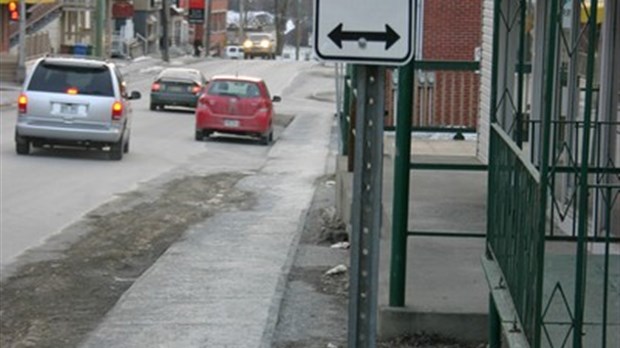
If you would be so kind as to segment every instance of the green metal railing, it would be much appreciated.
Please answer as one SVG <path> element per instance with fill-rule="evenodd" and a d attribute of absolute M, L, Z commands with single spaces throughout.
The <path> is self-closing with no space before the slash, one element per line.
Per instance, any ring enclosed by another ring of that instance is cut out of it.
<path fill-rule="evenodd" d="M 490 147 L 487 251 L 483 263 L 491 291 L 489 338 L 491 347 L 501 347 L 502 329 L 510 347 L 524 343 L 533 347 L 602 347 L 617 346 L 620 334 L 610 328 L 620 324 L 611 313 L 620 311 L 616 301 L 609 300 L 619 292 L 612 285 L 614 255 L 610 254 L 611 244 L 620 242 L 620 220 L 613 216 L 620 211 L 620 168 L 617 161 L 618 149 L 612 135 L 619 133 L 620 124 L 614 103 L 602 114 L 599 105 L 619 92 L 612 82 L 605 84 L 613 75 L 603 75 L 599 39 L 605 24 L 597 19 L 598 11 L 594 11 L 603 0 L 551 0 L 544 2 L 520 0 L 496 0 L 495 5 Z M 526 17 L 539 18 L 534 25 L 537 52 L 531 60 L 526 54 Z M 614 72 L 615 57 L 606 61 L 608 71 Z M 518 342 L 509 338 L 516 332 L 522 332 L 523 340 Z M 514 74 L 507 71 L 510 66 L 518 66 Z M 530 96 L 524 91 L 532 85 L 534 89 Z M 617 24 L 611 24 L 610 34 Z"/>
<path fill-rule="evenodd" d="M 539 229 L 544 215 L 544 207 L 541 207 L 541 181 L 540 174 L 527 158 L 521 155 L 519 149 L 507 133 L 497 125 L 492 125 L 491 130 L 490 146 L 491 150 L 488 179 L 489 184 L 488 201 L 487 258 L 497 261 L 505 278 L 505 286 L 510 289 L 522 289 L 512 293 L 512 299 L 527 337 L 534 337 L 537 328 L 540 324 L 540 318 L 537 311 L 536 299 L 540 296 L 539 284 L 541 284 L 543 275 L 539 271 L 544 260 L 537 257 L 538 251 L 544 248 L 545 240 Z"/>
<path fill-rule="evenodd" d="M 477 127 L 478 103 L 478 96 L 480 84 L 479 74 L 480 64 L 475 61 L 420 60 L 415 62 L 415 71 L 411 81 L 413 81 L 412 94 L 408 99 L 413 98 L 415 103 L 411 111 L 412 123 L 411 131 L 417 132 L 475 133 Z M 395 130 L 394 124 L 386 124 L 385 130 Z"/>
<path fill-rule="evenodd" d="M 397 124 L 396 128 L 385 126 L 386 130 L 396 129 L 396 152 L 394 162 L 394 185 L 392 237 L 392 249 L 390 273 L 390 298 L 389 302 L 391 306 L 402 307 L 405 303 L 406 263 L 407 265 L 407 241 L 408 237 L 423 236 L 458 238 L 485 238 L 484 232 L 468 231 L 448 231 L 408 230 L 410 170 L 485 171 L 488 167 L 480 163 L 431 163 L 411 162 L 411 133 L 423 131 L 438 132 L 453 132 L 457 133 L 475 132 L 475 125 L 470 120 L 477 118 L 477 111 L 471 110 L 467 117 L 461 117 L 456 126 L 451 122 L 446 122 L 447 118 L 437 117 L 443 112 L 449 113 L 456 108 L 463 107 L 464 97 L 457 102 L 451 97 L 434 97 L 425 99 L 425 92 L 420 90 L 418 75 L 440 70 L 447 76 L 457 76 L 461 74 L 474 76 L 479 67 L 479 62 L 439 61 L 414 61 L 399 70 Z M 462 79 L 440 81 L 439 86 L 445 85 L 459 81 L 460 86 L 480 86 L 477 75 L 474 80 Z M 449 99 L 450 108 L 438 108 L 441 112 L 424 113 L 434 108 L 429 105 L 436 105 L 437 101 L 441 102 Z M 450 90 L 454 93 L 454 88 L 440 88 L 440 90 Z M 477 110 L 477 96 L 474 105 Z M 455 120 L 454 116 L 448 119 Z"/>

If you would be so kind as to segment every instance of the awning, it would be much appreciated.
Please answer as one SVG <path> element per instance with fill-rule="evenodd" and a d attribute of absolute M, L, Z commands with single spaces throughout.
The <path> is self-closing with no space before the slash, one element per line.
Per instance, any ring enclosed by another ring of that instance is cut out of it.
<path fill-rule="evenodd" d="M 586 24 L 593 13 L 590 9 L 591 6 L 589 1 L 585 0 L 585 4 L 581 6 L 581 22 L 585 24 L 585 22 Z M 601 24 L 604 20 L 605 12 L 604 0 L 599 0 L 597 6 L 597 10 L 596 17 L 597 24 Z"/>

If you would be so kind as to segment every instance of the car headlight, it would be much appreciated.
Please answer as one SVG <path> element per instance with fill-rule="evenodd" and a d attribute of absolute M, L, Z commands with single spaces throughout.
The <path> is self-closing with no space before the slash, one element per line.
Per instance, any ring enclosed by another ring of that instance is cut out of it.
<path fill-rule="evenodd" d="M 246 40 L 243 45 L 246 48 L 251 48 L 253 45 L 252 41 L 248 40 Z"/>
<path fill-rule="evenodd" d="M 260 44 L 261 47 L 264 48 L 269 48 L 270 46 L 270 42 L 267 40 L 262 40 Z"/>

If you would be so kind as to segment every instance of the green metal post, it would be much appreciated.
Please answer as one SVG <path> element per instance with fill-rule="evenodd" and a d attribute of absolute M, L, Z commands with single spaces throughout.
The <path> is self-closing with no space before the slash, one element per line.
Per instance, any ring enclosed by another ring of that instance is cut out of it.
<path fill-rule="evenodd" d="M 390 306 L 403 307 L 405 303 L 405 293 L 408 225 L 409 199 L 409 191 L 411 131 L 413 104 L 413 90 L 414 60 L 399 69 L 398 78 L 398 93 L 395 160 L 394 167 L 394 187 L 393 210 L 392 244 L 390 280 L 390 295 L 389 302 Z"/>
<path fill-rule="evenodd" d="M 606 233 L 605 238 L 606 239 L 605 244 L 604 271 L 603 294 L 603 309 L 602 332 L 602 342 L 601 347 L 607 347 L 607 342 L 608 306 L 607 306 L 609 299 L 609 282 L 610 260 L 610 251 L 611 221 L 611 210 L 613 209 L 612 196 L 612 188 L 610 185 L 607 189 L 607 194 L 605 199 L 607 208 L 608 210 L 605 219 L 605 229 Z"/>
<path fill-rule="evenodd" d="M 552 120 L 554 105 L 553 99 L 555 88 L 555 67 L 557 51 L 557 37 L 559 0 L 550 0 L 549 17 L 550 18 L 547 36 L 549 38 L 547 44 L 546 68 L 545 70 L 547 75 L 544 81 L 543 91 L 545 103 L 542 118 L 542 134 L 540 170 L 540 209 L 538 213 L 538 231 L 531 243 L 536 243 L 535 255 L 532 255 L 537 258 L 536 281 L 535 287 L 536 291 L 534 306 L 535 304 L 536 321 L 534 324 L 534 337 L 531 337 L 531 345 L 535 348 L 541 347 L 542 325 L 542 306 L 544 270 L 545 246 L 546 222 L 546 214 L 549 192 L 549 162 L 551 142 L 551 134 Z"/>
<path fill-rule="evenodd" d="M 584 110 L 583 135 L 582 146 L 581 167 L 579 179 L 578 239 L 576 261 L 576 274 L 574 308 L 575 312 L 573 338 L 573 348 L 581 348 L 583 343 L 582 340 L 582 335 L 585 305 L 585 296 L 587 272 L 586 269 L 587 262 L 586 247 L 588 227 L 588 193 L 589 189 L 588 180 L 588 172 L 590 149 L 590 138 L 591 118 L 593 98 L 593 84 L 597 30 L 597 16 L 598 0 L 590 0 L 590 16 L 588 24 L 589 28 L 589 41 L 586 71 L 586 89 Z"/>
<path fill-rule="evenodd" d="M 500 33 L 499 29 L 501 6 L 501 0 L 494 0 L 494 7 L 493 30 L 493 41 L 491 82 L 490 121 L 493 123 L 497 122 L 496 116 L 497 108 L 497 96 L 498 74 Z M 488 184 L 487 204 L 489 208 L 487 210 L 487 221 L 486 242 L 487 254 L 490 254 L 488 249 L 495 236 L 493 228 L 498 228 L 490 221 L 494 221 L 493 206 L 495 185 L 493 180 L 495 169 L 495 147 L 497 146 L 494 141 L 494 137 L 492 133 L 490 137 L 488 152 L 489 156 L 489 164 L 487 180 Z M 489 348 L 501 348 L 501 322 L 498 311 L 491 294 L 489 294 L 489 315 L 488 330 Z M 492 126 L 489 131 L 494 132 Z"/>
<path fill-rule="evenodd" d="M 520 2 L 521 10 L 520 8 L 521 25 L 519 33 L 520 34 L 519 41 L 519 53 L 518 72 L 517 109 L 516 122 L 517 120 L 516 138 L 516 142 L 519 148 L 522 148 L 524 124 L 523 106 L 524 94 L 524 78 L 525 56 L 525 26 L 527 11 L 527 4 L 526 0 L 521 0 Z"/>
<path fill-rule="evenodd" d="M 489 337 L 488 336 L 489 343 L 489 348 L 501 348 L 501 322 L 499 314 L 492 295 L 489 295 L 489 302 Z"/>
<path fill-rule="evenodd" d="M 502 0 L 494 0 L 494 12 L 493 35 L 493 51 L 492 60 L 491 93 L 491 100 L 490 121 L 497 123 L 497 96 L 498 92 L 497 90 L 499 69 L 498 71 L 499 60 L 500 26 L 500 17 L 502 2 Z"/>
<path fill-rule="evenodd" d="M 103 57 L 104 53 L 103 40 L 105 28 L 106 8 L 105 3 L 107 2 L 100 0 L 96 1 L 96 17 L 95 40 L 95 53 L 94 51 L 96 57 Z"/>

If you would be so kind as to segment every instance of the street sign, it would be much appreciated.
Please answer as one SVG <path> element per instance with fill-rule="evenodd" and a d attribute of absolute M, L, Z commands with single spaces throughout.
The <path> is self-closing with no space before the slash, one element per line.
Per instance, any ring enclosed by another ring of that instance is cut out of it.
<path fill-rule="evenodd" d="M 323 60 L 334 61 L 342 61 L 360 64 L 383 65 L 404 65 L 413 57 L 413 34 L 414 0 L 314 0 L 315 11 L 314 48 L 316 55 Z"/>

